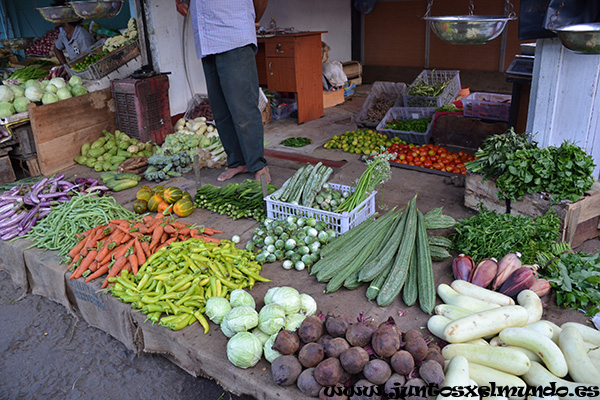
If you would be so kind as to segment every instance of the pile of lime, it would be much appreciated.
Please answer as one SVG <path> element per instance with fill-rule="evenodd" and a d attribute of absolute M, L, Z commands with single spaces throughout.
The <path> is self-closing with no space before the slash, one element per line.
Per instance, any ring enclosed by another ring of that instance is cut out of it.
<path fill-rule="evenodd" d="M 340 149 L 345 152 L 368 155 L 379 152 L 381 146 L 387 148 L 394 144 L 406 144 L 406 142 L 397 137 L 388 138 L 387 136 L 371 129 L 366 129 L 362 130 L 357 130 L 347 131 L 341 135 L 335 135 L 323 145 L 327 149 Z"/>

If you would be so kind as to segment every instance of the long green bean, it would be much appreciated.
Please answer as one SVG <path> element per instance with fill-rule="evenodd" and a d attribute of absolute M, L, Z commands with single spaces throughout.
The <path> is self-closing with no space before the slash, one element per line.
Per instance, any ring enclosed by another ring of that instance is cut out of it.
<path fill-rule="evenodd" d="M 78 194 L 69 201 L 52 208 L 51 213 L 43 220 L 34 226 L 24 237 L 30 239 L 33 243 L 30 247 L 37 247 L 42 249 L 59 251 L 60 256 L 66 255 L 78 242 L 77 234 L 100 225 L 107 225 L 111 219 L 137 219 L 141 217 L 118 204 L 114 198 L 107 196 L 99 197 L 93 194 Z"/>

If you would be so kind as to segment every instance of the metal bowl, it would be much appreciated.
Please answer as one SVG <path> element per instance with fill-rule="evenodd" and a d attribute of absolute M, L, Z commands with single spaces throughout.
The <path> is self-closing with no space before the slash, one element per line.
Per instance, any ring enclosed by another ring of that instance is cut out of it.
<path fill-rule="evenodd" d="M 2 47 L 19 50 L 24 49 L 26 49 L 31 46 L 35 38 L 31 37 L 27 37 L 25 38 L 16 38 L 10 39 L 0 40 L 0 44 Z"/>
<path fill-rule="evenodd" d="M 82 18 L 90 19 L 91 18 L 111 18 L 119 14 L 122 7 L 123 1 L 77 1 L 73 2 L 69 2 L 69 4 L 73 9 L 76 14 Z"/>
<path fill-rule="evenodd" d="M 479 44 L 484 44 L 494 39 L 500 35 L 504 29 L 508 21 L 515 18 L 511 17 L 482 15 L 466 15 L 462 16 L 452 16 L 424 17 L 423 19 L 429 21 L 431 28 L 436 35 L 443 41 L 450 44 L 462 44 L 466 45 Z"/>
<path fill-rule="evenodd" d="M 74 11 L 70 6 L 57 6 L 53 7 L 36 8 L 41 14 L 46 21 L 56 24 L 71 22 L 77 21 L 81 19 Z"/>
<path fill-rule="evenodd" d="M 565 26 L 553 29 L 565 47 L 574 52 L 581 54 L 600 54 L 600 23 L 590 23 L 586 24 L 581 24 Z"/>

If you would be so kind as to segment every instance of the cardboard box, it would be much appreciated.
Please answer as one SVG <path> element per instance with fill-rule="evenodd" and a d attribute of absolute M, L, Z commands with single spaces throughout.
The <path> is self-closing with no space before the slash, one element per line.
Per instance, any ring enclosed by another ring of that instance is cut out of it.
<path fill-rule="evenodd" d="M 464 206 L 477 211 L 480 203 L 488 209 L 501 213 L 511 212 L 511 214 L 527 216 L 536 218 L 544 214 L 551 208 L 555 211 L 562 221 L 561 232 L 562 241 L 569 243 L 573 248 L 577 247 L 587 240 L 600 236 L 600 182 L 595 182 L 593 187 L 582 197 L 577 202 L 562 201 L 558 204 L 552 206 L 549 198 L 541 193 L 524 195 L 522 200 L 506 202 L 498 200 L 496 182 L 490 179 L 483 181 L 482 176 L 467 172 L 465 183 L 465 189 Z"/>
<path fill-rule="evenodd" d="M 323 102 L 324 108 L 332 107 L 344 103 L 344 90 L 340 89 L 339 90 L 331 91 L 323 91 Z"/>

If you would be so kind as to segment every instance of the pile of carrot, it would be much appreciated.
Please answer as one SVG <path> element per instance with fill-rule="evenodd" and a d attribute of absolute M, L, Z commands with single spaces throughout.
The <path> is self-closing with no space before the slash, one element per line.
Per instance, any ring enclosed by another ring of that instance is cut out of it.
<path fill-rule="evenodd" d="M 199 227 L 159 213 L 155 216 L 147 215 L 140 221 L 133 221 L 121 219 L 110 220 L 107 225 L 100 225 L 86 231 L 77 236 L 81 240 L 67 253 L 72 260 L 68 267 L 69 271 L 74 271 L 68 279 L 76 279 L 82 277 L 88 282 L 108 274 L 101 287 L 106 288 L 109 283 L 108 278 L 118 276 L 123 269 L 137 275 L 138 268 L 144 264 L 149 257 L 159 249 L 175 241 L 184 241 L 191 238 L 197 238 L 209 242 L 221 243 L 219 239 L 210 236 L 223 232 L 207 227 Z"/>

